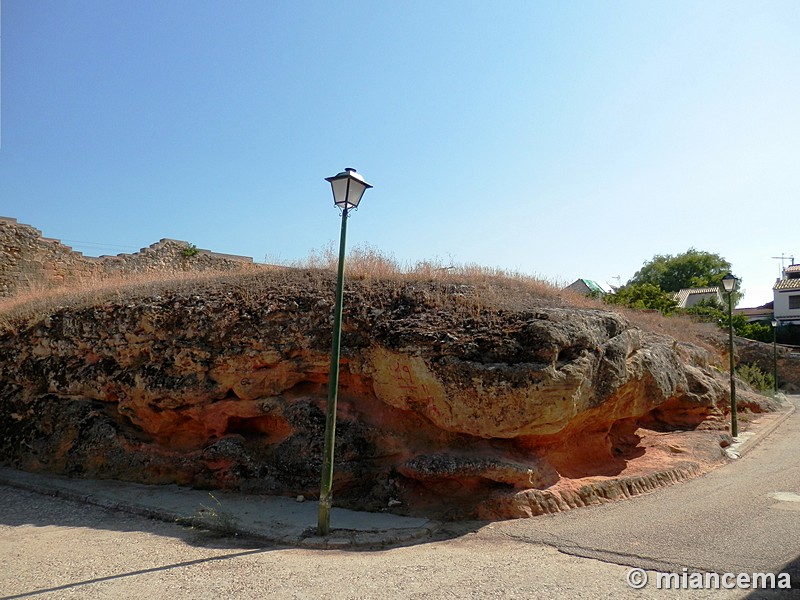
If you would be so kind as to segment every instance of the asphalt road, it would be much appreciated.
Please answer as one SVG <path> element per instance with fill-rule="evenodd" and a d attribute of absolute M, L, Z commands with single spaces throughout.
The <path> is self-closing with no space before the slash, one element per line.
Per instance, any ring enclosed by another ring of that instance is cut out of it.
<path fill-rule="evenodd" d="M 738 461 L 699 478 L 623 502 L 604 505 L 588 511 L 574 511 L 541 518 L 493 524 L 496 531 L 513 539 L 535 544 L 544 543 L 567 553 L 640 568 L 672 572 L 714 571 L 719 573 L 792 572 L 794 585 L 800 598 L 800 410 L 796 410 L 779 428 Z M 789 398 L 797 405 L 800 397 Z"/>
<path fill-rule="evenodd" d="M 441 539 L 379 551 L 326 551 L 258 546 L 200 531 L 0 486 L 0 600 L 69 598 L 92 599 L 347 598 L 610 598 L 790 598 L 800 596 L 797 561 L 800 554 L 800 505 L 793 494 L 800 496 L 800 411 L 742 459 L 701 478 L 622 502 L 545 517 L 479 526 L 452 526 Z M 771 594 L 744 590 L 660 590 L 651 584 L 638 591 L 625 583 L 631 567 L 672 572 L 710 570 L 739 573 L 793 571 L 793 590 Z"/>
<path fill-rule="evenodd" d="M 523 542 L 496 535 L 491 527 L 441 540 L 380 551 L 348 551 L 250 547 L 245 541 L 222 538 L 203 532 L 11 488 L 0 486 L 0 597 L 4 600 L 33 599 L 81 599 L 202 600 L 272 598 L 374 599 L 378 600 L 460 598 L 469 599 L 635 599 L 664 597 L 662 593 L 634 590 L 625 583 L 627 568 L 616 564 L 572 556 L 545 545 Z M 743 598 L 742 593 L 690 591 L 680 598 Z"/>

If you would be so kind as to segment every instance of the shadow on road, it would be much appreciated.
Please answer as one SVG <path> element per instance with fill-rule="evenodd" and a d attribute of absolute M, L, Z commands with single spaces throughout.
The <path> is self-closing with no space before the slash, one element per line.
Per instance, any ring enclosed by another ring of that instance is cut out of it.
<path fill-rule="evenodd" d="M 81 528 L 123 532 L 138 532 L 173 538 L 194 547 L 221 550 L 258 549 L 262 551 L 294 547 L 254 537 L 250 537 L 203 527 L 202 522 L 193 525 L 143 516 L 25 489 L 0 484 L 0 526 L 15 527 L 23 526 Z M 351 552 L 364 552 L 417 545 L 461 537 L 484 527 L 488 522 L 447 522 L 432 535 L 394 543 L 347 547 L 340 550 Z"/>
<path fill-rule="evenodd" d="M 754 590 L 744 598 L 748 600 L 768 600 L 782 598 L 800 598 L 800 555 L 793 560 L 780 567 L 775 569 L 774 573 L 776 576 L 781 573 L 789 573 L 791 581 L 791 589 L 761 590 Z"/>

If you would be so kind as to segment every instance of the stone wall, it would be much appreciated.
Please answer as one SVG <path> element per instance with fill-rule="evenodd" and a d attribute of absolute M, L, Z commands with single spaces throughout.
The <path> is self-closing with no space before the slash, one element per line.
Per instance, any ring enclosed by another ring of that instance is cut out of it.
<path fill-rule="evenodd" d="M 23 290 L 49 288 L 88 282 L 117 274 L 152 272 L 194 271 L 215 270 L 240 270 L 254 266 L 253 258 L 216 253 L 196 248 L 188 242 L 170 239 L 163 239 L 135 253 L 112 256 L 88 257 L 55 239 L 45 238 L 40 230 L 7 217 L 0 217 L 0 297 L 11 296 Z"/>

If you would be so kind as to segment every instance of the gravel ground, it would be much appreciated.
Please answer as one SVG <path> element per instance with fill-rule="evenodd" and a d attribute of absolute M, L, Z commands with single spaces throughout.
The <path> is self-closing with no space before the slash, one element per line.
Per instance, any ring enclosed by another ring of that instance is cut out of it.
<path fill-rule="evenodd" d="M 362 551 L 317 551 L 257 546 L 244 540 L 224 538 L 209 533 L 122 514 L 7 487 L 0 487 L 0 504 L 5 508 L 0 516 L 0 600 L 16 598 L 146 599 L 293 598 L 594 598 L 739 598 L 742 593 L 644 590 L 631 590 L 626 584 L 627 567 L 565 555 L 547 546 L 511 539 L 492 524 L 471 532 L 458 525 L 441 539 L 394 549 Z"/>

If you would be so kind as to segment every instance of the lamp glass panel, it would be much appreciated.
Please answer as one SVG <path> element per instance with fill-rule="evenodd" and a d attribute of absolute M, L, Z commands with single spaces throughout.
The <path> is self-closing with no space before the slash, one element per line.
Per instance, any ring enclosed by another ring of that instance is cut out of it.
<path fill-rule="evenodd" d="M 722 282 L 723 287 L 725 292 L 729 293 L 735 291 L 738 283 L 738 279 L 731 275 L 723 277 Z"/>
<path fill-rule="evenodd" d="M 353 178 L 354 179 L 350 179 L 350 186 L 348 202 L 349 207 L 357 207 L 364 193 L 367 188 L 363 183 L 358 180 Z"/>
<path fill-rule="evenodd" d="M 341 177 L 331 181 L 332 190 L 334 198 L 334 203 L 341 208 L 345 208 L 345 204 L 347 193 L 347 188 L 349 177 Z"/>

